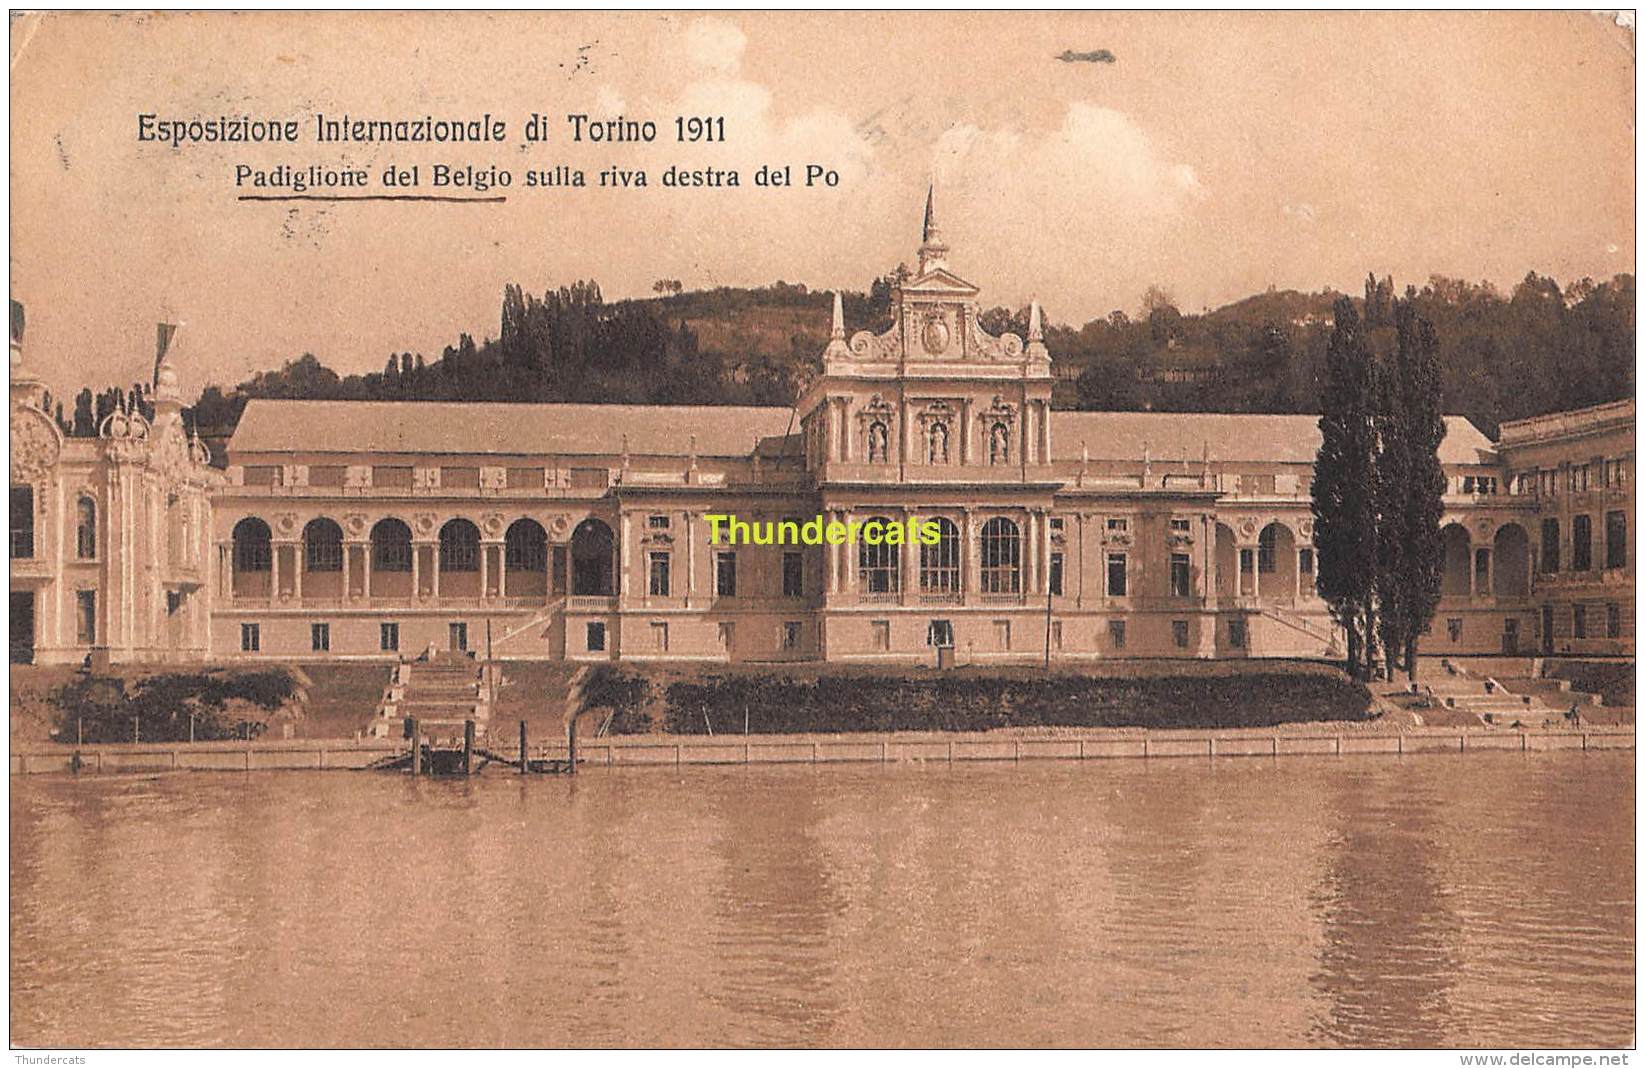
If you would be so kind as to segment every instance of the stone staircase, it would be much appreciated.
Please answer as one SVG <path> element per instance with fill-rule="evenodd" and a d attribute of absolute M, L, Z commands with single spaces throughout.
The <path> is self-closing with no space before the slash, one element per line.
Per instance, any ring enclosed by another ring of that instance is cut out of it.
<path fill-rule="evenodd" d="M 1261 615 L 1311 638 L 1320 644 L 1319 655 L 1328 658 L 1341 658 L 1342 652 L 1338 630 L 1334 627 L 1322 627 L 1315 622 L 1289 609 L 1273 605 L 1265 605 L 1260 608 Z"/>
<path fill-rule="evenodd" d="M 482 731 L 490 718 L 491 691 L 488 667 L 463 653 L 437 653 L 423 660 L 400 662 L 384 695 L 370 733 L 377 737 L 399 737 L 406 717 L 414 717 L 423 722 L 450 725 L 473 719 Z"/>
<path fill-rule="evenodd" d="M 1537 668 L 1533 658 L 1470 658 L 1465 660 L 1418 658 L 1417 687 L 1438 705 L 1475 717 L 1483 724 L 1506 726 L 1516 721 L 1541 720 L 1563 714 L 1570 702 L 1548 704 L 1547 695 L 1525 687 L 1522 692 L 1514 692 L 1501 683 L 1501 679 L 1532 678 Z"/>

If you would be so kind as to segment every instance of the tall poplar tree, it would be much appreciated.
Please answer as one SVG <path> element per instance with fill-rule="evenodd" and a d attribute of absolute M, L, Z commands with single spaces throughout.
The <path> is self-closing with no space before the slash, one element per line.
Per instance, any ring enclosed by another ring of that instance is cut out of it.
<path fill-rule="evenodd" d="M 1391 679 L 1394 654 L 1399 653 L 1409 678 L 1415 679 L 1417 641 L 1434 616 L 1440 597 L 1444 553 L 1440 530 L 1446 478 L 1437 453 L 1446 431 L 1442 410 L 1442 389 L 1437 337 L 1429 321 L 1417 316 L 1411 297 L 1394 305 L 1396 343 L 1379 388 L 1378 534 L 1379 554 L 1377 602 Z"/>
<path fill-rule="evenodd" d="M 1365 678 L 1375 640 L 1375 580 L 1378 571 L 1373 364 L 1360 319 L 1351 299 L 1342 296 L 1335 303 L 1333 329 L 1326 356 L 1326 370 L 1320 424 L 1322 439 L 1315 463 L 1312 499 L 1319 590 L 1331 613 L 1347 635 L 1347 671 L 1355 678 Z"/>

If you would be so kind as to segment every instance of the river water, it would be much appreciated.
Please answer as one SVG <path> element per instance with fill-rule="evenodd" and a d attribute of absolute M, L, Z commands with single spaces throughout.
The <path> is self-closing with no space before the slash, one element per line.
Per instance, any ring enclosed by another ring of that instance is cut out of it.
<path fill-rule="evenodd" d="M 1631 1044 L 1634 1033 L 1634 779 L 1632 752 L 1494 755 L 595 770 L 571 780 L 490 772 L 466 783 L 343 772 L 15 778 L 11 781 L 12 1042 L 25 1045 L 986 1045 L 1579 1046 Z"/>

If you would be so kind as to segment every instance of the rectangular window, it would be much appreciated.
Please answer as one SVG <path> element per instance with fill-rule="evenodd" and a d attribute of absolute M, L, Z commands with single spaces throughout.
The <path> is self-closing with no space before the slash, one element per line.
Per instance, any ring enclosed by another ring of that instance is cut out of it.
<path fill-rule="evenodd" d="M 1572 524 L 1571 528 L 1572 542 L 1571 569 L 1575 571 L 1588 571 L 1592 564 L 1591 541 L 1591 518 L 1583 513 L 1572 517 Z"/>
<path fill-rule="evenodd" d="M 1625 568 L 1627 560 L 1627 520 L 1626 513 L 1621 511 L 1606 512 L 1605 522 L 1606 554 L 1606 569 Z"/>
<path fill-rule="evenodd" d="M 1460 641 L 1462 632 L 1463 622 L 1461 618 L 1447 618 L 1447 631 L 1450 642 L 1455 643 Z"/>
<path fill-rule="evenodd" d="M 890 622 L 886 620 L 873 620 L 871 624 L 871 645 L 873 650 L 877 652 L 887 652 L 890 648 Z"/>
<path fill-rule="evenodd" d="M 800 647 L 801 642 L 802 624 L 797 621 L 787 621 L 782 624 L 781 641 L 781 648 L 785 651 L 797 651 Z"/>
<path fill-rule="evenodd" d="M 167 591 L 166 611 L 168 615 L 176 615 L 180 610 L 182 602 L 181 594 L 176 591 Z"/>
<path fill-rule="evenodd" d="M 96 601 L 97 595 L 95 590 L 79 590 L 76 595 L 76 636 L 78 645 L 93 646 L 96 641 Z"/>
<path fill-rule="evenodd" d="M 571 468 L 569 475 L 570 488 L 575 489 L 605 489 L 609 483 L 609 470 L 605 468 Z"/>
<path fill-rule="evenodd" d="M 1301 548 L 1298 552 L 1299 572 L 1304 575 L 1313 575 L 1315 566 L 1315 551 L 1311 548 Z"/>
<path fill-rule="evenodd" d="M 1586 639 L 1586 614 L 1584 605 L 1577 604 L 1572 606 L 1572 620 L 1573 624 L 1572 631 L 1573 637 L 1577 639 Z"/>
<path fill-rule="evenodd" d="M 1106 528 L 1109 532 L 1122 533 L 1128 531 L 1128 519 L 1117 517 L 1109 517 L 1106 521 Z"/>
<path fill-rule="evenodd" d="M 1048 519 L 1049 529 L 1052 533 L 1062 533 L 1065 529 L 1065 518 L 1060 516 L 1053 516 Z"/>
<path fill-rule="evenodd" d="M 1612 639 L 1621 638 L 1621 629 L 1620 606 L 1615 603 L 1609 603 L 1606 608 L 1606 629 L 1607 637 Z"/>
<path fill-rule="evenodd" d="M 243 485 L 259 487 L 273 487 L 282 485 L 282 468 L 277 465 L 250 465 L 243 468 Z"/>
<path fill-rule="evenodd" d="M 586 626 L 585 641 L 586 649 L 590 652 L 603 652 L 606 648 L 606 625 L 602 622 L 589 622 Z"/>
<path fill-rule="evenodd" d="M 946 619 L 936 619 L 930 621 L 928 627 L 927 642 L 930 646 L 942 648 L 952 648 L 954 644 L 954 635 L 951 621 Z M 881 621 L 885 626 L 885 641 L 887 650 L 890 645 L 889 622 Z"/>
<path fill-rule="evenodd" d="M 1474 560 L 1474 592 L 1478 595 L 1484 595 L 1490 593 L 1490 586 L 1489 577 L 1491 550 L 1483 546 L 1475 549 Z"/>
<path fill-rule="evenodd" d="M 241 652 L 260 652 L 260 625 L 256 623 L 242 623 L 241 628 Z"/>
<path fill-rule="evenodd" d="M 1053 552 L 1050 556 L 1050 563 L 1048 579 L 1050 595 L 1062 596 L 1064 592 L 1064 554 L 1060 552 Z"/>
<path fill-rule="evenodd" d="M 1011 650 L 1011 624 L 1009 620 L 995 620 L 993 624 L 996 645 L 999 650 Z"/>
<path fill-rule="evenodd" d="M 344 485 L 347 469 L 344 465 L 314 465 L 309 467 L 308 476 L 308 486 L 317 487 L 338 488 Z"/>
<path fill-rule="evenodd" d="M 543 489 L 545 485 L 545 469 L 541 467 L 510 467 L 506 469 L 505 484 L 508 489 Z"/>
<path fill-rule="evenodd" d="M 670 528 L 671 522 L 670 517 L 666 514 L 650 514 L 647 519 L 647 528 L 653 530 L 666 530 Z"/>
<path fill-rule="evenodd" d="M 1049 636 L 1051 647 L 1058 650 L 1062 649 L 1062 637 L 1063 633 L 1061 621 L 1052 621 Z"/>
<path fill-rule="evenodd" d="M 1126 646 L 1126 622 L 1122 620 L 1110 620 L 1108 626 L 1110 645 L 1113 650 L 1124 650 Z"/>
<path fill-rule="evenodd" d="M 1125 597 L 1127 592 L 1127 556 L 1123 553 L 1109 553 L 1107 557 L 1107 595 L 1111 597 Z"/>
<path fill-rule="evenodd" d="M 720 597 L 735 597 L 737 588 L 737 566 L 736 553 L 731 551 L 717 552 L 715 559 L 715 577 L 716 595 Z"/>
<path fill-rule="evenodd" d="M 796 551 L 791 551 L 783 553 L 782 574 L 782 596 L 794 598 L 803 597 L 804 585 L 803 553 Z"/>
<path fill-rule="evenodd" d="M 1175 597 L 1187 597 L 1191 595 L 1191 578 L 1190 559 L 1187 554 L 1175 553 L 1170 555 L 1170 574 L 1171 594 Z"/>
<path fill-rule="evenodd" d="M 670 573 L 670 554 L 666 552 L 650 552 L 649 557 L 649 581 L 648 590 L 651 597 L 669 597 L 671 592 Z"/>
<path fill-rule="evenodd" d="M 1180 649 L 1186 649 L 1189 641 L 1189 631 L 1188 620 L 1172 620 L 1172 626 L 1173 640 L 1176 647 Z"/>
<path fill-rule="evenodd" d="M 1228 640 L 1231 648 L 1242 649 L 1246 647 L 1248 641 L 1247 634 L 1247 622 L 1243 619 L 1231 619 L 1228 625 Z"/>
<path fill-rule="evenodd" d="M 454 651 L 468 651 L 468 635 L 466 622 L 451 622 L 448 628 L 449 648 Z"/>
<path fill-rule="evenodd" d="M 76 557 L 81 560 L 94 560 L 96 556 L 96 507 L 89 498 L 81 498 L 77 501 L 76 516 Z"/>
<path fill-rule="evenodd" d="M 649 624 L 653 650 L 657 652 L 667 652 L 669 648 L 669 627 L 668 622 L 654 621 Z"/>
<path fill-rule="evenodd" d="M 9 515 L 10 531 L 10 559 L 28 559 L 34 557 L 34 497 L 32 485 L 11 486 Z"/>
<path fill-rule="evenodd" d="M 720 647 L 730 653 L 734 645 L 735 635 L 735 623 L 730 621 L 723 621 L 718 624 L 717 635 Z"/>
<path fill-rule="evenodd" d="M 1560 559 L 1559 534 L 1559 523 L 1557 519 L 1550 518 L 1542 520 L 1541 533 L 1541 571 L 1545 573 L 1555 573 L 1559 571 Z"/>
<path fill-rule="evenodd" d="M 328 652 L 330 648 L 330 628 L 329 623 L 312 623 L 311 628 L 311 651 L 316 652 Z"/>
<path fill-rule="evenodd" d="M 409 466 L 387 466 L 379 465 L 372 468 L 372 485 L 376 487 L 389 488 L 411 488 L 413 483 L 413 468 Z"/>
<path fill-rule="evenodd" d="M 478 467 L 441 467 L 441 488 L 477 489 L 480 484 L 480 473 Z"/>
<path fill-rule="evenodd" d="M 380 650 L 386 652 L 394 652 L 399 650 L 400 642 L 399 623 L 381 623 L 380 628 Z"/>
<path fill-rule="evenodd" d="M 1170 529 L 1172 533 L 1186 534 L 1191 533 L 1191 520 L 1184 518 L 1174 518 L 1170 520 Z"/>

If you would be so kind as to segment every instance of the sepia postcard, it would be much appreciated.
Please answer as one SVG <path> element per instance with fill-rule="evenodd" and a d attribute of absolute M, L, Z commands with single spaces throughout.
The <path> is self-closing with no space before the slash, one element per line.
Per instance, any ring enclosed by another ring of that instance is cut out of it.
<path fill-rule="evenodd" d="M 1626 1066 L 1636 1041 L 1635 14 L 1565 11 L 761 11 L 425 12 L 13 11 L 10 16 L 9 1039 L 18 1066 L 94 1065 L 175 1050 L 1106 1048 L 1132 1064 L 1180 1050 L 1379 1051 L 1378 1060 L 1501 1066 Z"/>

